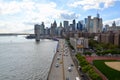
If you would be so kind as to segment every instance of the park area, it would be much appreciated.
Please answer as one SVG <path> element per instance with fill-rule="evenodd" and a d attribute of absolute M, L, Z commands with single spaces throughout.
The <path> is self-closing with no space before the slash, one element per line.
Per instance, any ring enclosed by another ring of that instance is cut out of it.
<path fill-rule="evenodd" d="M 120 57 L 113 57 L 99 56 L 87 56 L 85 57 L 87 61 L 91 64 L 93 64 L 96 68 L 97 74 L 98 72 L 101 76 L 103 80 L 109 79 L 110 80 L 120 80 Z"/>
<path fill-rule="evenodd" d="M 107 77 L 108 80 L 120 80 L 120 61 L 116 60 L 118 61 L 114 60 L 94 60 L 93 63 L 94 66 Z"/>

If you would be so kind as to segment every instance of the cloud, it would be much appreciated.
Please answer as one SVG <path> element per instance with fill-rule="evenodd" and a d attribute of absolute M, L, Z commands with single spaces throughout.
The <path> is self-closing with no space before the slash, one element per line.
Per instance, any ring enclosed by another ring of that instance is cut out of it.
<path fill-rule="evenodd" d="M 76 8 L 77 7 L 83 8 L 84 10 L 95 9 L 104 9 L 112 6 L 116 3 L 114 2 L 118 0 L 80 0 L 78 1 L 77 1 L 68 5 L 68 6 Z M 102 5 L 102 6 L 101 7 L 101 5 Z"/>
<path fill-rule="evenodd" d="M 120 18 L 115 18 L 117 19 L 108 20 L 103 22 L 104 25 L 109 24 L 107 25 L 112 26 L 113 21 L 115 21 L 116 25 L 119 26 L 120 26 Z"/>
<path fill-rule="evenodd" d="M 33 29 L 33 25 L 26 25 L 22 24 L 24 23 L 18 22 L 17 21 L 13 23 L 9 21 L 4 22 L 6 21 L 0 21 L 0 32 L 2 32 L 6 33 L 7 31 L 7 33 L 12 32 L 12 33 L 17 32 L 18 32 L 18 33 L 23 31 L 24 30 Z M 2 26 L 2 27 L 1 28 L 1 26 Z"/>
<path fill-rule="evenodd" d="M 0 28 L 2 28 L 1 32 L 5 31 L 3 32 L 16 32 L 29 29 L 34 28 L 34 24 L 38 23 L 41 24 L 41 22 L 44 22 L 46 27 L 49 27 L 51 22 L 52 21 L 56 20 L 69 19 L 76 19 L 81 15 L 76 14 L 73 12 L 60 8 L 60 9 L 58 8 L 56 3 L 54 2 L 43 3 L 37 2 L 33 0 L 18 0 L 20 1 L 16 0 L 12 1 L 12 0 L 10 1 L 0 0 L 0 19 L 1 17 L 0 24 Z M 2 27 L 5 26 L 5 28 Z"/>
<path fill-rule="evenodd" d="M 13 14 L 19 12 L 20 12 L 20 8 L 18 3 L 14 1 L 9 3 L 5 3 L 1 1 L 0 2 L 0 11 L 1 13 L 0 14 Z"/>
<path fill-rule="evenodd" d="M 4 32 L 4 31 L 7 32 L 16 32 L 28 29 L 34 28 L 34 24 L 37 23 L 41 23 L 43 21 L 46 23 L 44 24 L 48 24 L 49 21 L 49 24 L 51 20 L 53 19 L 57 19 L 61 18 L 59 17 L 61 12 L 65 11 L 64 10 L 60 10 L 55 7 L 57 6 L 56 3 L 52 2 L 46 3 L 42 4 L 44 3 L 38 3 L 31 0 L 32 1 L 27 0 L 19 1 L 11 1 L 7 2 L 3 0 L 4 1 L 0 1 L 0 19 L 1 17 L 0 24 L 0 28 L 2 28 L 1 31 Z M 7 18 L 9 17 L 12 19 Z M 2 19 L 3 18 L 5 19 Z M 50 27 L 50 24 L 49 25 Z M 4 26 L 6 27 L 3 27 Z"/>
<path fill-rule="evenodd" d="M 61 13 L 61 15 L 60 15 L 62 19 L 68 20 L 77 19 L 80 17 L 80 14 L 76 14 L 73 12 L 69 13 L 71 12 L 64 12 L 66 13 Z"/>

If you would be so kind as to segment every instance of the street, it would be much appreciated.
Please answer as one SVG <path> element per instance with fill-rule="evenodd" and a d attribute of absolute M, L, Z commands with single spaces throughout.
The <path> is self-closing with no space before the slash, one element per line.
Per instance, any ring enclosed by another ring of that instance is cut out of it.
<path fill-rule="evenodd" d="M 80 79 L 80 77 L 76 68 L 70 55 L 70 52 L 68 48 L 67 44 L 65 44 L 65 40 L 64 39 L 60 39 L 59 41 L 59 45 L 58 50 L 53 61 L 53 62 L 48 78 L 48 80 L 75 80 L 76 77 L 79 77 Z M 69 66 L 70 69 L 68 69 Z"/>

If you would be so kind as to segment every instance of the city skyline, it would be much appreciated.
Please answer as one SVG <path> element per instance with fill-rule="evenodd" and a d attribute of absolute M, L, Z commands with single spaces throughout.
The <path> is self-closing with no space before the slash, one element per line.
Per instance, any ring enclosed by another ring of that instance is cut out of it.
<path fill-rule="evenodd" d="M 50 27 L 51 23 L 54 22 L 55 19 L 59 27 L 59 24 L 61 21 L 63 26 L 63 21 L 66 20 L 70 21 L 70 24 L 74 18 L 77 22 L 84 19 L 85 18 L 90 15 L 93 17 L 95 17 L 98 12 L 103 20 L 103 24 L 107 24 L 111 25 L 111 23 L 115 20 L 117 25 L 120 25 L 120 18 L 118 10 L 119 12 L 120 10 L 119 6 L 120 4 L 120 0 L 83 0 L 71 0 L 67 1 L 63 0 L 0 0 L 0 32 L 23 32 L 31 30 L 34 28 L 34 24 L 39 23 L 37 24 L 41 24 L 41 22 L 44 22 L 46 27 Z"/>

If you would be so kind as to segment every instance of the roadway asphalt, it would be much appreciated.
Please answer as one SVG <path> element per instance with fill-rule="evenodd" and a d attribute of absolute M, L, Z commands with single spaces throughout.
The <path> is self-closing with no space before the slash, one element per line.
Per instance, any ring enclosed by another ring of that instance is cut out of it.
<path fill-rule="evenodd" d="M 59 52 L 56 52 L 55 57 L 53 61 L 53 63 L 48 77 L 48 80 L 63 80 L 63 72 L 62 65 L 64 64 L 61 63 L 60 65 L 60 60 L 62 63 L 62 55 L 61 57 L 62 53 L 61 51 L 60 53 L 61 47 L 61 42 L 62 44 L 61 39 L 58 44 L 59 44 L 58 49 Z M 58 67 L 56 67 L 56 63 L 58 63 Z M 61 59 L 57 60 L 57 58 L 58 57 Z M 61 55 L 60 56 L 60 54 L 61 54 Z"/>
<path fill-rule="evenodd" d="M 76 68 L 70 55 L 70 52 L 68 48 L 67 44 L 65 44 L 65 40 L 64 39 L 60 39 L 59 41 L 58 52 L 56 52 L 55 57 L 51 66 L 51 68 L 48 78 L 48 80 L 67 80 L 66 78 L 68 78 L 68 80 L 74 80 L 75 80 L 75 77 L 79 77 L 80 79 L 80 77 Z M 71 67 L 71 71 L 68 71 L 68 67 Z M 58 63 L 58 67 L 56 67 L 56 63 Z M 60 58 L 58 61 L 58 56 Z M 72 63 L 73 66 L 71 66 Z"/>

